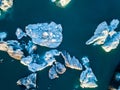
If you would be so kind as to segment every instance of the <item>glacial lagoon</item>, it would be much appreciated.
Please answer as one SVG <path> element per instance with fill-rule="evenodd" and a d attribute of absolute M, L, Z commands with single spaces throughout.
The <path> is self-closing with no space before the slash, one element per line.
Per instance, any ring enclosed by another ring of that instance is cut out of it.
<path fill-rule="evenodd" d="M 18 27 L 25 31 L 25 27 L 29 24 L 48 22 L 54 21 L 59 24 L 59 23 L 62 25 L 63 29 L 63 40 L 61 44 L 57 49 L 61 51 L 62 50 L 67 50 L 70 54 L 70 55 L 74 56 L 80 60 L 83 56 L 87 56 L 90 60 L 90 65 L 92 69 L 98 80 L 98 87 L 94 89 L 87 89 L 90 90 L 107 90 L 108 86 L 114 70 L 119 61 L 119 51 L 120 49 L 118 45 L 117 49 L 111 51 L 111 52 L 107 53 L 100 48 L 101 47 L 86 46 L 85 43 L 93 34 L 95 29 L 97 25 L 104 21 L 110 22 L 112 19 L 116 18 L 120 20 L 119 9 L 119 1 L 103 1 L 105 0 L 99 1 L 74 1 L 70 2 L 70 4 L 64 8 L 61 8 L 56 6 L 48 0 L 49 1 L 27 1 L 29 0 L 24 1 L 16 0 L 14 5 L 13 7 L 14 11 L 11 13 L 12 17 L 9 17 L 4 19 L 0 21 L 0 31 L 3 32 L 7 32 L 8 37 L 4 39 L 6 40 L 10 40 L 9 39 L 15 40 L 17 38 L 15 35 L 16 30 Z M 50 80 L 48 76 L 48 72 L 50 68 L 46 68 L 45 70 L 38 72 L 37 78 L 38 87 L 37 85 L 38 90 L 70 90 L 85 90 L 80 87 L 80 85 L 79 78 L 82 71 L 70 69 L 67 68 L 66 72 L 58 78 L 54 80 Z M 17 86 L 15 82 L 19 79 L 27 76 L 31 74 L 27 67 L 21 64 L 17 61 L 10 57 L 7 53 L 3 52 L 0 52 L 2 63 L 0 63 L 1 77 L 0 76 L 1 81 L 1 85 L 0 88 L 4 90 L 12 89 L 15 90 L 24 90 L 24 88 L 22 87 Z M 43 54 L 51 49 L 45 47 L 39 47 L 36 53 Z M 62 63 L 63 63 L 63 59 L 57 57 L 57 60 Z M 117 31 L 119 31 L 119 27 L 118 25 Z M 23 40 L 26 41 L 28 40 Z"/>

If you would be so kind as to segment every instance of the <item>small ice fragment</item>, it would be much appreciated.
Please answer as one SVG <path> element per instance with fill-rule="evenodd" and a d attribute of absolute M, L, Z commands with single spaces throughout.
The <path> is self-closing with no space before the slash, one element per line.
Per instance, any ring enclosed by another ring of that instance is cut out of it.
<path fill-rule="evenodd" d="M 63 74 L 66 70 L 65 66 L 61 63 L 59 62 L 55 62 L 56 72 L 59 74 Z"/>
<path fill-rule="evenodd" d="M 49 78 L 52 79 L 59 78 L 59 75 L 58 77 L 54 64 L 49 70 Z"/>
<path fill-rule="evenodd" d="M 82 60 L 81 58 L 83 66 L 86 68 L 91 67 L 89 65 L 89 61 L 88 57 L 84 56 L 83 58 L 82 56 Z"/>
<path fill-rule="evenodd" d="M 116 33 L 118 32 L 115 33 L 110 37 L 106 40 L 105 44 L 101 46 L 106 52 L 109 52 L 113 49 L 117 48 L 118 44 L 119 46 L 120 38 L 120 32 Z"/>
<path fill-rule="evenodd" d="M 58 25 L 54 22 L 49 23 L 51 24 L 45 23 L 31 24 L 30 23 L 27 27 L 26 25 L 25 31 L 26 29 L 26 33 L 32 40 L 32 42 L 41 46 L 43 46 L 51 48 L 55 48 L 59 46 L 61 44 L 63 36 L 62 35 L 62 27 L 59 23 Z"/>
<path fill-rule="evenodd" d="M 20 61 L 22 64 L 28 66 L 33 60 L 34 59 L 30 56 L 26 56 L 28 57 L 23 57 Z"/>
<path fill-rule="evenodd" d="M 0 38 L 2 42 L 3 40 L 3 39 L 7 37 L 7 33 L 5 32 L 0 32 Z"/>
<path fill-rule="evenodd" d="M 115 78 L 116 81 L 120 81 L 120 73 L 116 73 Z"/>
<path fill-rule="evenodd" d="M 31 41 L 30 40 L 26 46 L 25 44 L 25 47 L 29 54 L 32 54 L 37 48 L 37 46 Z"/>
<path fill-rule="evenodd" d="M 26 34 L 21 30 L 23 29 L 17 28 L 16 33 L 15 33 L 18 39 L 20 39 L 25 36 L 26 38 Z"/>
<path fill-rule="evenodd" d="M 97 79 L 93 72 L 91 68 L 86 68 L 86 70 L 81 73 L 80 78 L 80 86 L 83 88 L 95 88 L 99 85 L 96 84 Z"/>
<path fill-rule="evenodd" d="M 78 59 L 74 56 L 71 58 L 70 54 L 65 51 L 61 52 L 62 57 L 64 58 L 66 67 L 67 67 L 78 70 L 82 70 L 82 66 Z"/>
<path fill-rule="evenodd" d="M 22 78 L 17 81 L 17 85 L 22 85 L 26 87 L 26 89 L 29 89 L 36 88 L 36 80 L 37 74 L 35 73 L 30 74 L 29 76 Z"/>
<path fill-rule="evenodd" d="M 72 0 L 52 0 L 50 1 L 56 4 L 56 5 L 60 7 L 64 7 L 68 5 L 71 1 Z"/>

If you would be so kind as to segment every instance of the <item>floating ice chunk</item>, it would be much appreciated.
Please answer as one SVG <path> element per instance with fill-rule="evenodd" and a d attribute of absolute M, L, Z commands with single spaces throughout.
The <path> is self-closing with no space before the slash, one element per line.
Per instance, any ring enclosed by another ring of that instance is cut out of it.
<path fill-rule="evenodd" d="M 5 32 L 0 32 L 0 40 L 3 41 L 3 39 L 7 37 L 7 33 Z"/>
<path fill-rule="evenodd" d="M 6 11 L 13 6 L 13 0 L 0 0 L 0 9 L 4 11 Z"/>
<path fill-rule="evenodd" d="M 50 1 L 56 4 L 56 5 L 60 7 L 64 7 L 68 5 L 71 1 L 72 0 L 52 0 Z"/>
<path fill-rule="evenodd" d="M 58 76 L 56 71 L 56 67 L 53 65 L 49 70 L 49 78 L 52 79 L 59 78 L 59 76 Z"/>
<path fill-rule="evenodd" d="M 86 70 L 81 73 L 80 78 L 80 86 L 83 88 L 95 88 L 99 85 L 96 84 L 97 79 L 93 72 L 91 68 L 86 68 Z"/>
<path fill-rule="evenodd" d="M 117 48 L 118 45 L 120 40 L 120 32 L 116 33 L 118 32 L 114 33 L 111 37 L 108 38 L 104 44 L 103 46 L 102 44 L 102 48 L 107 52 L 109 52 L 113 49 Z"/>
<path fill-rule="evenodd" d="M 65 66 L 61 63 L 59 62 L 55 62 L 56 72 L 59 74 L 63 74 L 66 70 Z"/>
<path fill-rule="evenodd" d="M 7 53 L 13 58 L 18 60 L 22 60 L 20 59 L 24 56 L 24 52 L 23 54 L 22 49 L 19 42 L 15 40 L 9 40 L 7 41 L 8 47 Z"/>
<path fill-rule="evenodd" d="M 23 65 L 28 66 L 33 60 L 34 59 L 30 56 L 26 56 L 28 57 L 23 57 L 20 61 Z"/>
<path fill-rule="evenodd" d="M 37 46 L 31 41 L 29 41 L 27 45 L 25 47 L 29 54 L 32 54 L 37 48 Z"/>
<path fill-rule="evenodd" d="M 116 81 L 120 81 L 120 73 L 116 73 L 115 78 Z"/>
<path fill-rule="evenodd" d="M 48 59 L 54 58 L 54 56 L 59 56 L 60 55 L 60 51 L 56 50 L 57 49 L 53 49 L 51 50 L 46 52 L 44 56 L 45 61 L 46 60 L 50 60 Z"/>
<path fill-rule="evenodd" d="M 21 30 L 23 29 L 17 28 L 16 33 L 15 33 L 18 39 L 20 39 L 25 36 L 26 38 L 26 34 Z"/>
<path fill-rule="evenodd" d="M 22 78 L 17 81 L 17 85 L 22 85 L 26 87 L 26 89 L 31 89 L 36 88 L 36 80 L 37 74 L 35 73 L 30 74 L 29 76 Z"/>
<path fill-rule="evenodd" d="M 28 36 L 32 38 L 32 42 L 41 46 L 43 46 L 51 48 L 55 48 L 59 46 L 61 44 L 62 40 L 62 27 L 59 23 L 58 26 L 56 23 L 52 22 L 50 24 L 46 23 L 31 24 L 30 23 L 27 27 L 26 25 L 26 33 Z"/>
<path fill-rule="evenodd" d="M 74 56 L 71 58 L 70 54 L 65 51 L 61 52 L 62 57 L 64 58 L 66 67 L 67 67 L 78 70 L 82 70 L 82 66 L 78 59 Z"/>
<path fill-rule="evenodd" d="M 94 45 L 99 45 L 104 44 L 105 41 L 109 33 L 109 31 L 108 26 L 106 22 L 101 22 L 103 23 L 100 23 L 94 33 L 94 37 L 93 35 L 86 43 L 86 45 L 88 45 L 94 43 Z"/>
<path fill-rule="evenodd" d="M 115 30 L 117 27 L 119 23 L 119 20 L 117 19 L 113 19 L 111 22 L 109 27 L 110 31 Z"/>
<path fill-rule="evenodd" d="M 7 51 L 8 49 L 8 47 L 7 42 L 1 41 L 0 42 L 0 50 L 3 51 Z"/>
<path fill-rule="evenodd" d="M 91 67 L 89 65 L 89 61 L 88 57 L 84 56 L 83 58 L 82 56 L 82 60 L 81 58 L 83 66 L 86 68 Z"/>

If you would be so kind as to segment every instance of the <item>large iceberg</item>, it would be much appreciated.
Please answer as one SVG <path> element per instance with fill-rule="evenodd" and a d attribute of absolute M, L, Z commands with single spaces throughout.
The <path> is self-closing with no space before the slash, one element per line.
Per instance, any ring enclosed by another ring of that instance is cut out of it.
<path fill-rule="evenodd" d="M 27 90 L 31 89 L 35 89 L 36 87 L 36 81 L 37 77 L 36 79 L 37 75 L 36 73 L 33 73 L 28 76 L 23 78 L 22 78 L 17 81 L 17 85 L 21 85 L 25 86 Z"/>
<path fill-rule="evenodd" d="M 97 79 L 93 72 L 91 68 L 86 68 L 86 70 L 81 73 L 80 78 L 80 86 L 83 88 L 95 88 L 99 85 L 96 84 Z"/>
<path fill-rule="evenodd" d="M 113 49 L 117 48 L 118 44 L 119 44 L 120 36 L 119 32 L 114 31 L 117 27 L 119 23 L 119 20 L 117 19 L 113 19 L 110 24 L 111 25 L 107 25 L 107 22 L 103 21 L 105 22 L 100 23 L 95 31 L 93 36 L 86 42 L 86 45 L 92 44 L 93 42 L 93 45 L 101 45 L 103 49 L 107 52 L 109 52 Z"/>
<path fill-rule="evenodd" d="M 71 57 L 70 54 L 65 51 L 62 51 L 61 54 L 65 61 L 65 63 L 66 67 L 67 67 L 78 70 L 82 70 L 82 66 L 80 62 L 79 61 L 75 56 Z"/>
<path fill-rule="evenodd" d="M 49 23 L 51 24 L 45 23 L 31 24 L 30 23 L 27 27 L 26 25 L 25 31 L 26 29 L 26 34 L 30 37 L 32 38 L 32 42 L 41 46 L 43 46 L 51 48 L 55 48 L 59 46 L 61 44 L 63 36 L 62 35 L 62 27 L 59 23 L 58 25 L 54 22 Z"/>

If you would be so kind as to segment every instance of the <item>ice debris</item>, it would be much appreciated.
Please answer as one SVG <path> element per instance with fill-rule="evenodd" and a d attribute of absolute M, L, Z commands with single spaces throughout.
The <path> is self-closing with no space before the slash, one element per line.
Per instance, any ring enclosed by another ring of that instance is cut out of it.
<path fill-rule="evenodd" d="M 37 75 L 36 73 L 33 73 L 28 76 L 23 78 L 22 78 L 17 81 L 17 85 L 21 85 L 25 86 L 27 90 L 32 89 L 34 88 L 35 90 L 36 86 L 36 81 L 37 77 L 36 79 Z"/>
<path fill-rule="evenodd" d="M 59 62 L 55 62 L 56 72 L 59 74 L 63 74 L 66 70 L 65 66 L 61 63 Z"/>
<path fill-rule="evenodd" d="M 80 86 L 83 88 L 94 88 L 98 86 L 96 83 L 97 79 L 93 72 L 91 68 L 87 68 L 86 70 L 81 73 L 80 78 Z"/>
<path fill-rule="evenodd" d="M 51 68 L 49 70 L 49 78 L 52 79 L 59 78 L 58 74 L 62 74 L 65 73 L 66 69 L 64 65 L 63 64 L 59 62 L 55 62 L 55 66 L 54 63 Z"/>
<path fill-rule="evenodd" d="M 118 44 L 119 44 L 120 36 L 120 32 L 113 31 L 117 28 L 117 27 L 119 23 L 119 20 L 117 19 L 113 19 L 110 24 L 111 25 L 107 25 L 107 22 L 103 21 L 105 22 L 100 23 L 95 31 L 93 36 L 86 42 L 86 45 L 92 44 L 93 42 L 93 45 L 101 45 L 102 48 L 107 52 L 109 52 L 113 49 L 117 48 Z"/>
<path fill-rule="evenodd" d="M 28 66 L 28 69 L 33 72 L 39 71 L 44 69 L 45 68 L 49 66 L 52 66 L 53 64 L 56 60 L 54 56 L 60 55 L 59 54 L 59 50 L 58 52 L 55 48 L 54 50 L 47 51 L 43 56 L 41 56 L 37 54 L 31 54 L 30 56 L 24 57 L 22 58 L 20 62 L 24 65 Z"/>
<path fill-rule="evenodd" d="M 59 76 L 57 74 L 55 65 L 53 65 L 49 70 L 49 78 L 52 79 L 59 78 Z"/>
<path fill-rule="evenodd" d="M 72 0 L 52 0 L 50 1 L 56 4 L 56 5 L 60 7 L 64 7 L 68 5 L 71 1 Z"/>
<path fill-rule="evenodd" d="M 0 0 L 0 8 L 2 11 L 6 11 L 13 6 L 13 0 Z"/>
<path fill-rule="evenodd" d="M 18 39 L 20 39 L 25 36 L 26 38 L 26 34 L 21 30 L 23 29 L 17 28 L 16 33 L 15 33 Z"/>
<path fill-rule="evenodd" d="M 26 29 L 26 33 L 32 40 L 32 42 L 41 46 L 43 46 L 51 48 L 55 48 L 59 46 L 61 44 L 63 36 L 62 35 L 62 27 L 59 23 L 58 25 L 54 22 L 49 23 L 51 24 L 45 23 L 31 24 L 30 23 L 27 27 L 26 25 L 25 31 Z"/>
<path fill-rule="evenodd" d="M 83 66 L 86 68 L 90 67 L 89 62 L 89 60 L 87 56 L 83 56 L 85 57 L 82 57 L 82 60 L 81 58 Z"/>
<path fill-rule="evenodd" d="M 80 62 L 79 61 L 75 56 L 71 57 L 70 54 L 65 51 L 62 51 L 61 54 L 65 61 L 65 63 L 66 67 L 67 67 L 78 70 L 82 70 L 82 66 Z"/>

